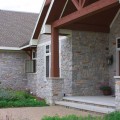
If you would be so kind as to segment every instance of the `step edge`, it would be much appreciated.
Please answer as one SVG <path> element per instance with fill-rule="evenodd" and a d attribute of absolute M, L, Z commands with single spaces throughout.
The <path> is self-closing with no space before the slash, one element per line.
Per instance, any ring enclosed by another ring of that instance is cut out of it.
<path fill-rule="evenodd" d="M 82 101 L 74 100 L 62 99 L 65 101 L 70 101 L 74 103 L 76 102 L 79 103 L 84 103 L 97 105 L 106 106 L 111 107 L 115 107 L 115 103 L 114 105 L 109 104 L 108 106 L 108 104 L 100 103 L 93 103 L 93 101 L 84 101 L 80 100 Z"/>

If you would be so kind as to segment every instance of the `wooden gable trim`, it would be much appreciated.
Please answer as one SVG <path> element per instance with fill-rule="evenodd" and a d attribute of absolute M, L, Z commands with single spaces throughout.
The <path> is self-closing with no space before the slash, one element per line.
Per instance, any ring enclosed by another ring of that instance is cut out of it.
<path fill-rule="evenodd" d="M 83 8 L 86 0 L 81 0 L 81 4 Z"/>
<path fill-rule="evenodd" d="M 76 0 L 72 0 L 73 3 L 77 10 L 80 10 L 80 5 L 78 1 Z"/>
<path fill-rule="evenodd" d="M 50 5 L 51 1 L 52 0 L 46 0 L 45 6 Z"/>
<path fill-rule="evenodd" d="M 55 21 L 56 22 L 53 22 L 52 26 L 55 27 L 64 27 L 62 26 L 67 25 L 76 21 L 80 19 L 82 19 L 86 17 L 91 16 L 95 14 L 110 8 L 115 6 L 118 5 L 118 0 L 100 0 L 90 5 L 75 12 L 60 19 Z"/>

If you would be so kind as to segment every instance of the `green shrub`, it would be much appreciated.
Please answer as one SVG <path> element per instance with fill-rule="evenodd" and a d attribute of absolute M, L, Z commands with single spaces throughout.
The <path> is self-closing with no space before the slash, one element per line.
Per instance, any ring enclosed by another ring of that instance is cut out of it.
<path fill-rule="evenodd" d="M 22 91 L 16 91 L 8 89 L 0 89 L 0 108 L 13 107 L 31 107 L 42 106 L 46 106 L 46 102 L 43 100 L 38 100 L 33 96 L 32 95 L 27 93 L 28 92 Z"/>
<path fill-rule="evenodd" d="M 120 120 L 120 112 L 115 112 L 108 114 L 104 116 L 104 120 Z"/>

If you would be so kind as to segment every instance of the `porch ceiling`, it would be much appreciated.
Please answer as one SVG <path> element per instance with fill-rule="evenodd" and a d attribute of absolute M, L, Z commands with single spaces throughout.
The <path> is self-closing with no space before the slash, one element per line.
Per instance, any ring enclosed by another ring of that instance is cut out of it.
<path fill-rule="evenodd" d="M 110 30 L 110 25 L 112 22 L 120 7 L 119 3 L 118 5 L 117 3 L 116 6 L 114 6 L 108 9 L 95 14 L 91 16 L 86 17 L 82 19 L 78 19 L 77 21 L 70 23 L 72 24 L 61 26 L 63 27 L 58 27 L 64 29 L 79 30 L 86 31 L 103 32 L 109 32 Z M 61 14 L 65 4 L 67 0 L 55 0 L 54 4 L 53 5 L 52 9 L 49 15 L 47 22 L 47 24 L 50 24 L 59 19 L 60 19 Z M 76 11 L 77 11 L 77 9 L 74 5 L 71 0 L 69 0 L 67 5 L 63 13 L 62 17 L 66 16 Z M 99 0 L 85 0 L 84 7 L 97 1 Z"/>
<path fill-rule="evenodd" d="M 51 10 L 48 17 L 46 24 L 53 25 L 53 23 L 57 22 L 59 24 L 62 19 L 63 24 L 58 27 L 58 28 L 63 29 L 78 30 L 85 31 L 102 32 L 109 32 L 110 30 L 110 25 L 112 22 L 120 7 L 118 0 L 107 0 L 107 2 L 111 2 L 115 3 L 111 5 L 109 4 L 107 7 L 107 9 L 99 10 L 96 12 L 95 10 L 93 15 L 93 13 L 89 15 L 88 13 L 89 10 L 85 8 L 88 8 L 88 6 L 90 6 L 89 8 L 96 7 L 97 9 L 96 5 L 97 6 L 99 7 L 101 3 L 102 4 L 104 0 L 59 0 L 55 0 Z M 38 22 L 37 26 L 34 33 L 33 39 L 38 39 L 40 31 L 46 15 L 48 11 L 49 5 L 50 7 L 51 0 L 46 0 L 46 3 L 43 10 Z M 80 8 L 78 8 L 76 7 L 72 1 L 76 1 L 78 3 L 82 2 L 81 6 L 82 5 L 80 9 L 86 9 L 87 10 L 83 10 L 83 15 L 85 11 L 88 15 L 85 16 L 85 15 L 82 16 L 72 21 L 69 18 L 73 17 L 73 14 L 76 13 L 75 16 L 81 12 L 77 10 Z M 94 4 L 95 2 L 99 2 L 100 4 L 95 5 Z M 67 1 L 69 2 L 67 4 L 64 10 L 64 7 L 65 5 Z M 69 24 L 64 24 L 66 20 Z M 63 27 L 60 27 L 61 26 Z"/>
<path fill-rule="evenodd" d="M 81 0 L 85 2 L 83 7 L 84 7 L 97 1 L 99 0 Z"/>
<path fill-rule="evenodd" d="M 117 6 L 116 6 L 107 10 L 101 12 L 91 16 L 85 18 L 77 21 L 73 23 L 70 25 L 68 25 L 61 28 L 65 29 L 80 30 L 87 31 L 102 32 L 109 32 L 110 30 L 110 25 L 112 22 L 120 7 L 120 5 L 119 5 Z"/>

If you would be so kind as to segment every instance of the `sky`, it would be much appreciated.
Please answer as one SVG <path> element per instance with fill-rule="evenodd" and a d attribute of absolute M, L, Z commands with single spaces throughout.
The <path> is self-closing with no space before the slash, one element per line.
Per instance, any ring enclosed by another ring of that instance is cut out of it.
<path fill-rule="evenodd" d="M 44 0 L 0 0 L 0 10 L 4 10 L 19 11 L 26 12 L 39 13 L 40 11 L 40 9 L 42 5 Z"/>

